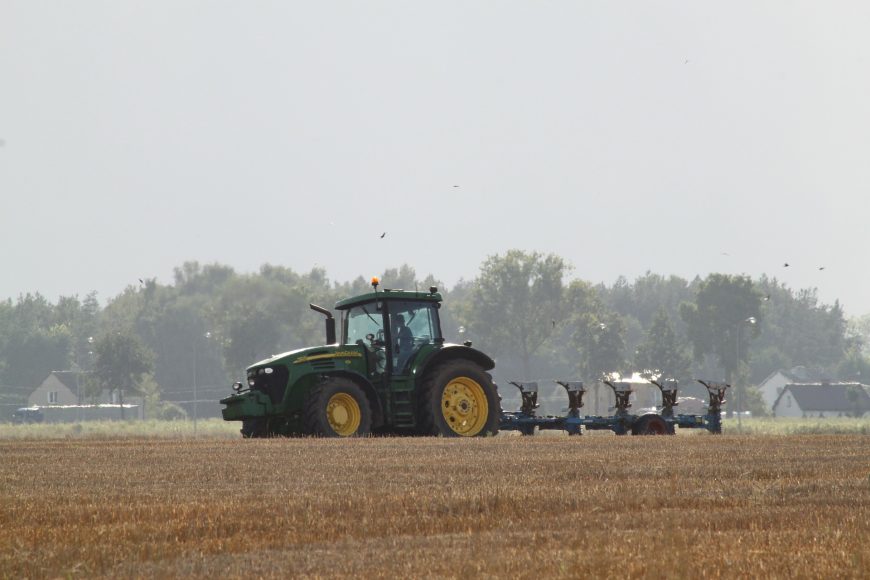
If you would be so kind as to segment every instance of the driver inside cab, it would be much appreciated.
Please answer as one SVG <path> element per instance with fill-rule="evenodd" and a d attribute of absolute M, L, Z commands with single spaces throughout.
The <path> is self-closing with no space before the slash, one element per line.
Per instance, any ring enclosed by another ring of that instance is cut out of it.
<path fill-rule="evenodd" d="M 392 334 L 394 342 L 393 347 L 393 354 L 394 372 L 401 372 L 413 351 L 414 347 L 414 339 L 413 334 L 410 329 L 406 326 L 404 315 L 398 313 L 394 318 L 394 325 Z"/>

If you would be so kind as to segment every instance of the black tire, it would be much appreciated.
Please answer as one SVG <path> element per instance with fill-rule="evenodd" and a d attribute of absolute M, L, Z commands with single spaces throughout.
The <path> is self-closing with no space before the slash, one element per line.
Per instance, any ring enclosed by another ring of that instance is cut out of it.
<path fill-rule="evenodd" d="M 661 416 L 654 414 L 648 414 L 639 418 L 632 426 L 632 435 L 665 435 L 674 434 L 671 427 Z"/>
<path fill-rule="evenodd" d="M 418 391 L 417 402 L 417 420 L 419 433 L 425 435 L 452 437 L 465 436 L 483 436 L 498 434 L 500 415 L 500 406 L 498 394 L 490 376 L 479 365 L 467 360 L 451 360 L 437 365 L 428 371 Z M 477 395 L 478 398 L 455 395 L 455 400 L 459 402 L 451 407 L 442 408 L 446 389 L 458 387 L 465 388 L 467 393 Z M 486 410 L 480 403 L 486 400 Z"/>
<path fill-rule="evenodd" d="M 241 431 L 243 438 L 264 438 L 268 436 L 267 422 L 267 418 L 257 418 L 253 419 L 243 420 Z"/>
<path fill-rule="evenodd" d="M 362 389 L 355 383 L 347 379 L 339 378 L 332 378 L 313 387 L 306 398 L 303 410 L 303 421 L 306 434 L 324 437 L 343 437 L 367 435 L 371 433 L 372 413 L 369 401 Z M 354 411 L 350 398 L 357 405 Z M 334 406 L 330 410 L 331 401 Z M 358 425 L 354 427 L 358 418 Z M 359 417 L 354 418 L 357 412 Z M 347 428 L 343 431 L 342 426 Z"/>

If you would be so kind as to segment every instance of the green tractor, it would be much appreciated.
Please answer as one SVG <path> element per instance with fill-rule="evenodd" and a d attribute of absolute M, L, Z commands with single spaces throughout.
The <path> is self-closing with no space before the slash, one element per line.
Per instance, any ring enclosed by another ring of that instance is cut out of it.
<path fill-rule="evenodd" d="M 247 385 L 234 383 L 235 394 L 221 400 L 223 419 L 242 422 L 242 436 L 249 437 L 307 435 L 333 437 L 345 437 L 384 433 L 454 436 L 483 436 L 497 434 L 501 411 L 497 392 L 488 371 L 494 367 L 494 361 L 467 342 L 463 345 L 446 343 L 441 333 L 439 313 L 442 297 L 433 286 L 426 292 L 391 290 L 378 291 L 378 279 L 372 279 L 373 292 L 339 301 L 334 307 L 341 313 L 341 338 L 337 342 L 335 319 L 329 310 L 312 304 L 312 309 L 326 316 L 326 345 L 287 352 L 257 363 L 247 369 Z"/>

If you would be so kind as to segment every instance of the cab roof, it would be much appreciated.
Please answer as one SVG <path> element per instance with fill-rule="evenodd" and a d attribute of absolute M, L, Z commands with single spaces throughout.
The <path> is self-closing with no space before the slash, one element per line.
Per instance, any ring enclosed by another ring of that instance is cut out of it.
<path fill-rule="evenodd" d="M 410 291 L 385 289 L 382 291 L 372 292 L 344 299 L 336 303 L 335 308 L 338 310 L 345 310 L 357 305 L 378 301 L 406 300 L 432 302 L 441 302 L 442 298 L 441 294 L 437 292 L 432 293 L 428 292 Z"/>

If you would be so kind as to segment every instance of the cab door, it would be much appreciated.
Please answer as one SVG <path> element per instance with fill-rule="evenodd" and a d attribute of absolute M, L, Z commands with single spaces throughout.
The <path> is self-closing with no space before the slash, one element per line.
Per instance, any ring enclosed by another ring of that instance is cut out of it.
<path fill-rule="evenodd" d="M 436 302 L 395 300 L 389 302 L 387 317 L 387 349 L 390 389 L 390 394 L 393 404 L 394 425 L 401 427 L 416 427 L 416 420 L 413 406 L 416 377 L 410 373 L 422 352 L 428 346 L 442 342 Z"/>
<path fill-rule="evenodd" d="M 390 369 L 390 374 L 394 377 L 404 377 L 409 375 L 419 353 L 427 345 L 442 343 L 437 303 L 429 301 L 416 301 L 396 300 L 389 303 L 387 316 L 388 324 L 388 346 L 387 351 Z"/>
<path fill-rule="evenodd" d="M 366 357 L 366 377 L 375 388 L 388 415 L 389 397 L 389 373 L 388 338 L 385 329 L 385 312 L 383 301 L 378 301 L 352 307 L 346 313 L 344 326 L 345 344 L 355 344 L 362 347 Z"/>

